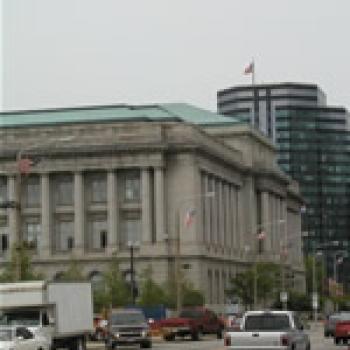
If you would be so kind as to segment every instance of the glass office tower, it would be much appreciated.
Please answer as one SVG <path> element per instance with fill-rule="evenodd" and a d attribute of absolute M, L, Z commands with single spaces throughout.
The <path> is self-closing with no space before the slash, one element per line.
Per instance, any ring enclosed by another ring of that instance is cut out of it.
<path fill-rule="evenodd" d="M 218 111 L 222 114 L 234 116 L 242 121 L 248 121 L 273 141 L 279 152 L 278 161 L 282 169 L 292 177 L 299 182 L 302 194 L 306 203 L 303 219 L 304 249 L 306 254 L 312 254 L 314 249 L 321 248 L 326 258 L 328 276 L 334 278 L 334 261 L 339 256 L 349 254 L 350 225 L 350 147 L 349 116 L 345 108 L 327 106 L 325 94 L 315 85 L 307 84 L 283 83 L 285 84 L 267 84 L 251 86 L 240 86 L 218 91 Z M 345 259 L 343 263 L 337 267 L 338 281 L 348 284 L 346 271 L 349 267 L 349 259 Z"/>

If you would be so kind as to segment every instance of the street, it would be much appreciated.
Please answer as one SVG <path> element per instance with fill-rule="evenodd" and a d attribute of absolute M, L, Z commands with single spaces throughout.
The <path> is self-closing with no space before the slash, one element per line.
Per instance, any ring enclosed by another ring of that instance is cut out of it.
<path fill-rule="evenodd" d="M 178 340 L 171 342 L 165 342 L 159 339 L 155 339 L 153 342 L 153 348 L 161 350 L 170 350 L 174 349 L 193 350 L 197 349 L 206 350 L 223 350 L 227 349 L 223 344 L 223 340 L 219 340 L 215 339 L 211 336 L 205 336 L 202 341 L 195 342 L 188 340 Z M 311 344 L 311 350 L 348 350 L 347 346 L 342 345 L 336 346 L 333 342 L 333 338 L 325 338 L 323 335 L 323 328 L 320 326 L 316 327 L 312 327 L 312 330 L 307 331 L 310 336 Z M 88 343 L 88 350 L 99 350 L 104 349 L 103 343 Z M 121 347 L 118 349 L 137 349 L 139 346 L 126 346 L 125 347 Z"/>

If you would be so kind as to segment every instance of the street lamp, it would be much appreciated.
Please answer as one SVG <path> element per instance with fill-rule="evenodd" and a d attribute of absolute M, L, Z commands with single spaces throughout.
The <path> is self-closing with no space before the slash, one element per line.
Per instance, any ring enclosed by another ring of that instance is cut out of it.
<path fill-rule="evenodd" d="M 255 310 L 257 309 L 258 299 L 258 276 L 257 269 L 258 259 L 260 255 L 262 252 L 261 242 L 265 239 L 265 234 L 262 229 L 265 229 L 271 226 L 280 224 L 286 222 L 286 220 L 282 219 L 274 221 L 260 224 L 255 227 L 254 233 L 257 233 L 256 245 L 257 245 L 256 249 L 254 265 L 254 271 L 253 276 L 254 274 L 253 289 L 253 305 Z"/>
<path fill-rule="evenodd" d="M 215 196 L 215 192 L 208 192 L 203 194 L 195 195 L 182 198 L 177 204 L 175 212 L 176 218 L 175 216 L 176 239 L 176 243 L 175 266 L 175 270 L 176 292 L 176 306 L 177 312 L 179 315 L 182 305 L 181 277 L 180 248 L 180 239 L 181 235 L 180 231 L 181 223 L 181 217 L 180 212 L 183 205 L 187 203 L 192 201 L 197 198 L 211 198 Z M 192 208 L 192 215 L 194 212 Z"/>
<path fill-rule="evenodd" d="M 26 160 L 22 158 L 23 153 L 42 147 L 48 147 L 59 142 L 66 142 L 70 141 L 75 138 L 72 136 L 67 136 L 52 140 L 46 143 L 38 143 L 19 149 L 16 154 L 16 160 L 17 170 L 15 174 L 15 196 L 14 200 L 9 202 L 13 203 L 12 207 L 16 209 L 15 226 L 15 232 L 14 239 L 15 237 L 14 252 L 15 274 L 15 280 L 21 280 L 21 264 L 20 259 L 22 239 L 21 228 L 22 224 L 21 219 L 21 201 L 22 179 L 22 173 L 26 173 L 30 172 L 30 168 L 33 163 L 30 159 Z"/>
<path fill-rule="evenodd" d="M 320 251 L 316 252 L 317 249 L 322 247 L 316 246 L 315 242 L 313 242 L 313 250 L 312 269 L 312 306 L 314 313 L 313 312 L 314 318 L 314 322 L 318 321 L 317 320 L 318 300 L 317 282 L 316 273 L 316 260 L 317 256 L 321 256 L 323 254 Z"/>
<path fill-rule="evenodd" d="M 133 306 L 135 305 L 136 295 L 135 284 L 135 280 L 134 261 L 134 250 L 135 248 L 139 248 L 139 242 L 128 241 L 128 246 L 130 250 L 130 285 L 131 297 L 131 301 Z"/>

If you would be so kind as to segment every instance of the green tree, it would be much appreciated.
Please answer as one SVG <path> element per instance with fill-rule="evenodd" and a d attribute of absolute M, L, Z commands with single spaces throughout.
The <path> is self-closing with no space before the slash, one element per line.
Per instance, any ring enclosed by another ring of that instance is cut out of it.
<path fill-rule="evenodd" d="M 114 256 L 109 266 L 108 270 L 103 273 L 103 278 L 98 288 L 94 289 L 93 293 L 94 311 L 100 311 L 105 309 L 125 306 L 131 302 L 130 288 L 129 288 L 120 271 L 117 257 Z"/>
<path fill-rule="evenodd" d="M 20 265 L 20 276 L 19 281 L 27 281 L 40 280 L 44 279 L 44 275 L 35 271 L 32 266 L 31 257 L 32 252 L 30 248 L 24 244 L 12 248 L 11 255 L 11 260 L 6 264 L 4 269 L 0 276 L 0 282 L 16 282 L 16 258 L 18 257 Z"/>
<path fill-rule="evenodd" d="M 237 275 L 230 280 L 230 287 L 226 291 L 226 295 L 230 297 L 238 297 L 242 303 L 246 308 L 251 308 L 254 301 L 254 289 L 255 269 L 256 267 L 257 285 L 257 292 L 258 302 L 261 301 L 265 304 L 270 300 L 276 289 L 279 266 L 273 263 L 269 263 L 261 262 L 243 272 L 238 273 Z"/>
<path fill-rule="evenodd" d="M 205 298 L 203 294 L 200 290 L 195 289 L 192 284 L 186 282 L 183 286 L 183 302 L 182 302 L 184 307 L 193 306 L 203 306 L 205 302 Z"/>
<path fill-rule="evenodd" d="M 148 267 L 143 273 L 143 279 L 141 285 L 140 292 L 140 296 L 138 302 L 139 305 L 144 306 L 153 306 L 167 303 L 166 302 L 166 294 L 163 288 L 154 281 L 152 277 L 152 268 Z"/>
<path fill-rule="evenodd" d="M 59 278 L 60 281 L 83 281 L 88 279 L 83 275 L 81 268 L 78 263 L 76 259 L 73 257 L 68 268 Z"/>

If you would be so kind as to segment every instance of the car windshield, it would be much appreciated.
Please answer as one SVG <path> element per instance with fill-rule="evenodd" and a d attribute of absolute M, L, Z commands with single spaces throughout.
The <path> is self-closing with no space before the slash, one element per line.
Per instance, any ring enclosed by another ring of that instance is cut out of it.
<path fill-rule="evenodd" d="M 137 312 L 129 313 L 125 312 L 123 313 L 116 313 L 111 315 L 111 324 L 114 325 L 122 325 L 135 324 L 146 323 L 145 316 L 141 313 L 135 313 Z"/>
<path fill-rule="evenodd" d="M 0 325 L 10 326 L 13 325 L 34 326 L 36 326 L 40 324 L 40 315 L 39 311 L 22 311 L 20 312 L 5 312 L 0 314 Z"/>
<path fill-rule="evenodd" d="M 250 315 L 246 317 L 244 327 L 246 331 L 273 331 L 289 329 L 290 327 L 289 319 L 287 315 L 274 315 L 270 314 L 268 315 Z"/>
<path fill-rule="evenodd" d="M 12 336 L 13 332 L 12 333 L 11 329 L 0 329 L 0 341 L 10 341 L 12 340 Z"/>
<path fill-rule="evenodd" d="M 183 318 L 189 318 L 194 319 L 201 318 L 203 314 L 201 311 L 197 310 L 185 310 L 181 311 L 179 316 Z"/>

